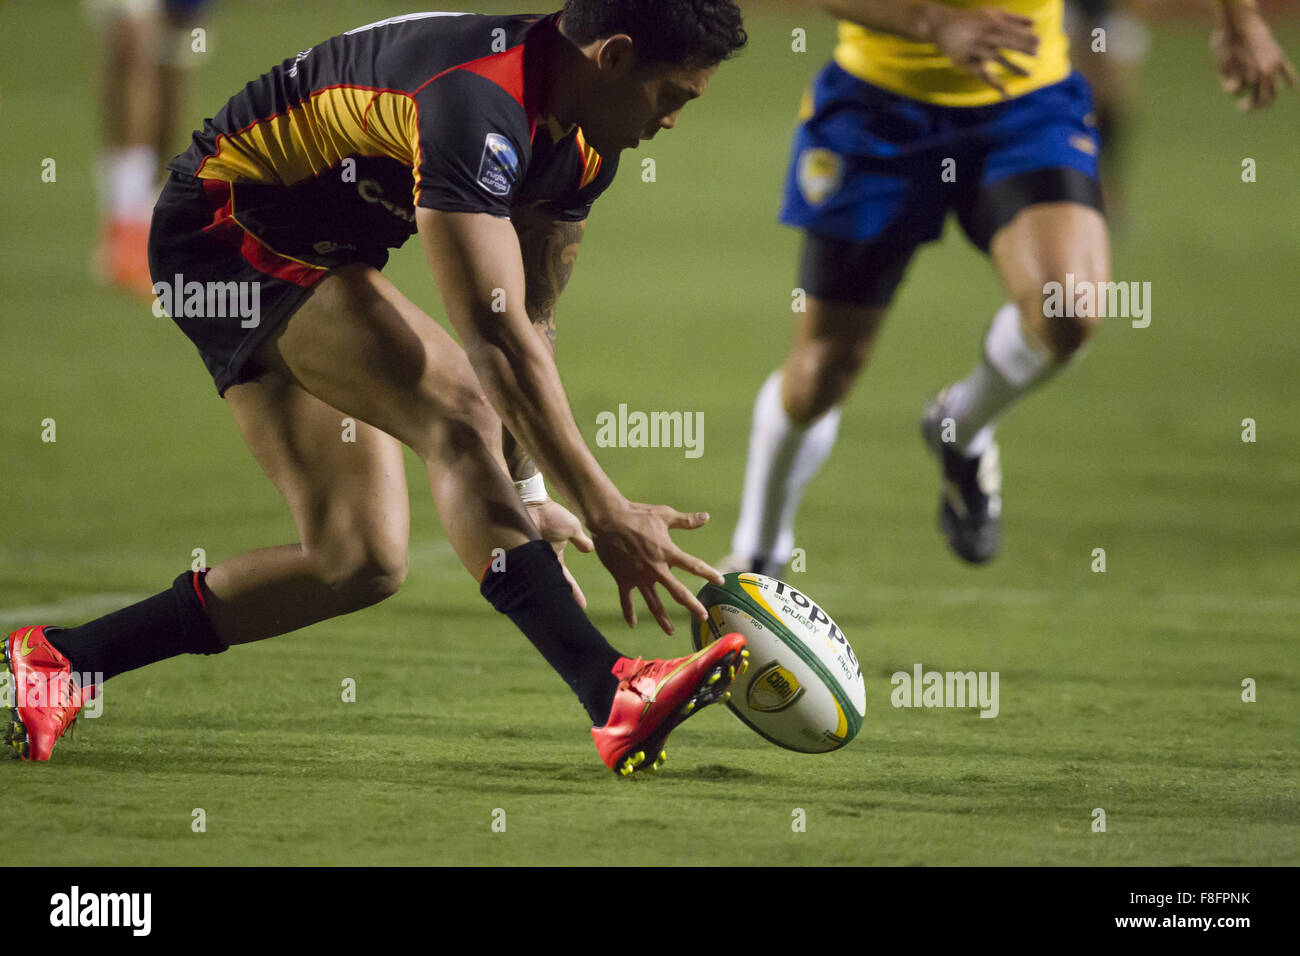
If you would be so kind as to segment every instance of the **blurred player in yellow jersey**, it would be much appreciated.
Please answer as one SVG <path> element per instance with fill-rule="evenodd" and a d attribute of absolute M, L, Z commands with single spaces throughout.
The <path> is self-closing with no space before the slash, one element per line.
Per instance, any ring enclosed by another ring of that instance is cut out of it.
<path fill-rule="evenodd" d="M 1065 309 L 1048 308 L 1051 283 L 1079 292 L 1110 280 L 1109 242 L 1097 174 L 1099 146 L 1088 82 L 1070 68 L 1062 0 L 820 0 L 820 6 L 841 19 L 835 54 L 806 95 L 794 144 L 781 221 L 805 230 L 800 283 L 809 298 L 786 363 L 763 386 L 756 402 L 740 518 L 725 569 L 779 573 L 792 554 L 794 517 L 803 489 L 827 457 L 834 441 L 842 402 L 869 355 L 877 331 L 910 260 L 921 245 L 939 238 L 947 213 L 955 212 L 970 242 L 989 255 L 1008 296 L 992 319 L 979 360 L 966 378 L 941 390 L 922 415 L 923 436 L 941 462 L 940 523 L 955 554 L 971 563 L 992 559 L 1000 544 L 1001 474 L 992 424 L 1001 413 L 1068 363 L 1092 333 L 1100 309 L 1087 293 Z M 1266 106 L 1295 74 L 1250 0 L 1215 0 L 1220 10 L 1213 41 L 1225 90 L 1239 93 L 1248 106 Z"/>

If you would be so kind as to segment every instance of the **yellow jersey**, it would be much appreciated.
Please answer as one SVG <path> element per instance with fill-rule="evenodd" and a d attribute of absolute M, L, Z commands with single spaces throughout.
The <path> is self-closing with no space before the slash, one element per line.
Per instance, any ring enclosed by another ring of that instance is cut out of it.
<path fill-rule="evenodd" d="M 841 21 L 834 59 L 844 70 L 868 83 L 917 100 L 944 106 L 980 106 L 1002 101 L 1002 95 L 978 77 L 956 70 L 949 58 L 939 53 L 934 44 L 916 42 L 889 34 L 872 31 L 853 23 Z M 955 8 L 992 7 L 1034 19 L 1033 31 L 1040 41 L 1037 54 L 1032 57 L 1005 50 L 1006 59 L 1030 73 L 1021 78 L 996 62 L 989 65 L 990 73 L 1004 85 L 1010 97 L 1016 97 L 1065 79 L 1070 73 L 1067 38 L 1064 29 L 1063 0 L 938 0 Z"/>

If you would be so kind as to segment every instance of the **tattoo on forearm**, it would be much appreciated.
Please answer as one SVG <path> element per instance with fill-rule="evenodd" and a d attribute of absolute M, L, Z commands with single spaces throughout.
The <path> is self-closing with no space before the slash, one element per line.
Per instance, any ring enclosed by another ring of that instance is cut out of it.
<path fill-rule="evenodd" d="M 539 468 L 529 455 L 509 431 L 503 425 L 503 451 L 512 480 L 521 481 L 532 477 L 539 472 Z"/>
<path fill-rule="evenodd" d="M 573 272 L 585 226 L 585 222 L 564 222 L 519 210 L 514 218 L 519 239 L 526 281 L 525 307 L 528 315 L 538 333 L 544 336 L 554 354 L 557 335 L 555 316 L 556 303 Z M 537 475 L 539 468 L 527 452 L 507 430 L 503 429 L 503 445 L 506 461 L 513 479 L 518 481 Z"/>
<path fill-rule="evenodd" d="M 555 308 L 559 297 L 573 273 L 584 229 L 586 223 L 553 221 L 542 228 L 522 228 L 519 234 L 526 279 L 526 310 L 535 327 L 543 334 L 554 350 L 556 342 Z"/>

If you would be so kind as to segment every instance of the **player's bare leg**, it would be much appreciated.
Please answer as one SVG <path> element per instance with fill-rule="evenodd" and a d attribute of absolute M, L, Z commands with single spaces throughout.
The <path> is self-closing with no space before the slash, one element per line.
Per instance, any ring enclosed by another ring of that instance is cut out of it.
<path fill-rule="evenodd" d="M 454 548 L 477 579 L 497 548 L 508 550 L 537 536 L 499 457 L 500 422 L 482 398 L 463 352 L 439 325 L 413 305 L 373 268 L 353 265 L 326 277 L 258 355 L 272 373 L 228 389 L 227 400 L 250 450 L 286 500 L 299 533 L 298 543 L 243 553 L 210 569 L 204 581 L 208 619 L 226 645 L 264 639 L 375 604 L 396 591 L 406 574 L 409 504 L 400 442 L 390 432 L 401 434 L 427 465 L 434 498 Z M 356 425 L 344 441 L 345 417 Z M 382 420 L 386 431 L 367 423 Z M 330 395 L 338 407 L 317 396 Z"/>
<path fill-rule="evenodd" d="M 309 299 L 258 349 L 257 360 L 272 372 L 268 388 L 289 388 L 322 403 L 318 428 L 303 428 L 312 443 L 341 444 L 342 417 L 352 417 L 412 448 L 428 468 L 430 487 L 448 537 L 467 570 L 483 584 L 484 596 L 517 624 L 576 691 L 597 724 L 604 723 L 618 682 L 611 671 L 619 656 L 583 616 L 549 545 L 541 540 L 507 472 L 501 449 L 501 422 L 485 398 L 465 353 L 447 332 L 370 266 L 354 265 L 337 270 L 318 283 Z M 268 441 L 257 422 L 264 402 L 247 389 L 240 398 L 254 449 L 293 507 L 306 547 L 255 552 L 213 569 L 207 582 L 209 616 L 226 642 L 268 636 L 287 621 L 305 623 L 328 614 L 292 607 L 304 595 L 336 589 L 326 608 L 355 608 L 377 600 L 396 577 L 395 540 L 405 529 L 405 509 L 398 529 L 376 519 L 385 499 L 398 493 L 396 448 L 374 435 L 372 459 L 351 466 L 370 478 L 359 486 L 374 500 L 358 520 L 379 558 L 351 553 L 342 537 L 357 533 L 349 515 L 323 525 L 316 500 L 327 496 L 315 479 L 327 481 L 335 450 L 300 488 L 303 451 L 275 436 Z M 289 587 L 262 584 L 261 577 L 274 573 Z M 501 557 L 505 573 L 487 571 Z M 255 629 L 240 623 L 251 617 L 258 622 Z"/>
<path fill-rule="evenodd" d="M 102 228 L 93 266 L 99 281 L 148 297 L 151 289 L 146 249 L 149 224 L 156 193 L 159 159 L 155 133 L 162 104 L 156 55 L 162 32 L 161 18 L 146 5 L 105 1 L 98 9 L 101 56 L 98 80 L 103 143 L 98 170 Z"/>
<path fill-rule="evenodd" d="M 225 642 L 232 645 L 259 640 L 372 605 L 394 593 L 405 578 L 408 557 L 409 505 L 401 445 L 394 438 L 360 421 L 345 429 L 344 415 L 275 372 L 228 389 L 226 398 L 248 448 L 287 502 L 299 535 L 297 543 L 245 552 L 213 567 L 205 577 L 208 617 Z"/>
<path fill-rule="evenodd" d="M 299 542 L 241 554 L 190 580 L 185 574 L 173 586 L 182 608 L 160 595 L 152 612 L 130 609 L 54 637 L 60 649 L 93 661 L 127 620 L 150 633 L 189 628 L 192 640 L 171 650 L 211 654 L 231 644 L 260 640 L 377 603 L 395 591 L 406 574 L 409 507 L 399 439 L 417 452 L 428 467 L 432 491 L 449 538 L 468 570 L 479 579 L 499 548 L 505 552 L 539 538 L 505 468 L 500 449 L 500 421 L 484 399 L 464 353 L 445 330 L 406 299 L 372 267 L 356 265 L 330 273 L 257 354 L 269 374 L 227 390 L 233 414 L 253 454 L 286 499 L 299 533 Z M 99 669 L 111 675 L 143 664 L 163 649 L 158 644 L 124 656 L 115 648 L 104 652 L 114 659 Z M 345 417 L 356 419 L 355 443 L 343 441 Z"/>
<path fill-rule="evenodd" d="M 162 28 L 159 16 L 149 12 L 114 11 L 105 13 L 101 29 L 102 58 L 99 75 L 100 113 L 105 144 L 110 148 L 138 145 L 156 146 L 152 140 L 160 99 L 157 80 L 155 52 Z"/>
<path fill-rule="evenodd" d="M 805 428 L 843 402 L 869 359 L 886 312 L 885 308 L 854 305 L 824 300 L 810 296 L 807 301 L 808 309 L 797 323 L 792 348 L 782 368 L 782 396 L 785 410 L 794 424 Z"/>
<path fill-rule="evenodd" d="M 945 480 L 939 518 L 953 550 L 967 562 L 982 563 L 994 557 L 1000 545 L 1001 475 L 999 448 L 993 439 L 994 420 L 1019 399 L 1055 374 L 1085 344 L 1096 324 L 1095 298 L 1075 302 L 1072 309 L 1048 309 L 1050 283 L 1081 289 L 1109 280 L 1109 242 L 1105 219 L 1097 209 L 1079 203 L 1063 202 L 1027 206 L 993 236 L 990 251 L 1010 299 L 995 315 L 979 361 L 966 378 L 944 389 L 926 411 L 921 428 L 926 439 L 941 460 Z"/>
<path fill-rule="evenodd" d="M 797 325 L 792 347 L 783 368 L 772 374 L 761 389 L 755 406 L 740 516 L 732 543 L 732 553 L 724 562 L 724 571 L 751 570 L 777 575 L 790 558 L 794 543 L 793 523 L 804 488 L 828 457 L 836 437 L 840 415 L 838 406 L 844 401 L 868 359 L 887 309 L 808 297 L 808 308 Z"/>
<path fill-rule="evenodd" d="M 595 725 L 593 735 L 605 764 L 623 775 L 661 766 L 663 738 L 698 705 L 721 697 L 700 697 L 706 684 L 721 692 L 735 675 L 744 640 L 673 662 L 629 660 L 612 648 L 584 616 L 548 543 L 541 539 L 507 471 L 501 447 L 501 421 L 485 397 L 465 353 L 450 335 L 370 266 L 354 265 L 335 271 L 317 286 L 312 296 L 258 351 L 259 361 L 338 410 L 377 427 L 413 449 L 427 466 L 432 494 L 453 547 L 492 605 L 511 619 L 576 693 Z M 499 557 L 504 562 L 499 574 L 491 571 Z"/>
<path fill-rule="evenodd" d="M 1149 46 L 1148 32 L 1142 21 L 1130 10 L 1132 3 L 1113 3 L 1108 0 L 1066 0 L 1066 21 L 1072 64 L 1087 80 L 1092 91 L 1097 130 L 1103 147 L 1099 161 L 1108 219 L 1113 225 L 1125 220 L 1126 193 L 1125 184 L 1133 110 L 1143 62 Z"/>
<path fill-rule="evenodd" d="M 484 395 L 463 350 L 441 326 L 411 302 L 374 268 L 355 264 L 336 271 L 319 283 L 310 299 L 259 349 L 258 360 L 331 406 L 396 438 L 416 452 L 428 469 L 430 487 L 447 535 L 464 566 L 478 580 L 493 559 L 495 548 L 508 550 L 540 537 L 508 475 L 501 449 L 501 422 Z"/>
<path fill-rule="evenodd" d="M 320 281 L 310 298 L 261 349 L 258 360 L 274 371 L 260 379 L 231 388 L 226 394 L 248 446 L 288 502 L 301 538 L 298 544 L 249 552 L 214 567 L 206 577 L 209 617 L 227 644 L 255 641 L 371 605 L 394 592 L 406 573 L 409 508 L 399 435 L 426 463 L 434 499 L 454 549 L 477 580 L 497 549 L 506 551 L 537 537 L 500 458 L 500 421 L 483 398 L 463 352 L 445 331 L 370 266 L 350 266 Z M 355 420 L 355 442 L 344 442 L 344 418 Z"/>
<path fill-rule="evenodd" d="M 1106 282 L 1110 279 L 1109 234 L 1105 218 L 1098 210 L 1081 204 L 1064 202 L 1035 205 L 1023 210 L 994 236 L 989 250 L 1011 301 L 1017 306 L 1029 343 L 1046 352 L 1054 365 L 1066 363 L 1092 334 L 1100 318 L 1082 302 L 1072 316 L 1051 317 L 1044 308 L 1048 283 L 1066 284 L 1072 274 L 1075 287 Z"/>
<path fill-rule="evenodd" d="M 182 138 L 187 129 L 179 124 L 192 86 L 191 74 L 206 57 L 208 24 L 202 14 L 205 3 L 192 4 L 187 7 L 175 7 L 169 3 L 164 5 L 164 13 L 156 58 L 159 105 L 153 133 L 159 156 L 165 160 L 185 145 L 177 139 Z M 205 31 L 203 45 L 196 50 L 194 30 L 201 27 Z"/>

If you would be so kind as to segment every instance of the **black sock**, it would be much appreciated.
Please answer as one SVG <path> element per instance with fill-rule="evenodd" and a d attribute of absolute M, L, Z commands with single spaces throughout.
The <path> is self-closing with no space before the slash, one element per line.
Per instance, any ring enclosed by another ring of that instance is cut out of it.
<path fill-rule="evenodd" d="M 540 540 L 529 542 L 505 553 L 503 571 L 488 569 L 481 586 L 481 594 L 500 612 L 506 614 L 576 693 L 595 726 L 604 726 L 619 682 L 610 672 L 622 655 L 609 645 L 578 605 L 550 543 Z"/>
<path fill-rule="evenodd" d="M 75 673 L 96 675 L 97 682 L 140 667 L 184 653 L 215 654 L 227 648 L 212 628 L 204 608 L 206 599 L 202 594 L 204 572 L 187 571 L 177 578 L 170 589 L 136 604 L 74 628 L 47 628 L 46 634 L 51 644 L 65 656 Z"/>

